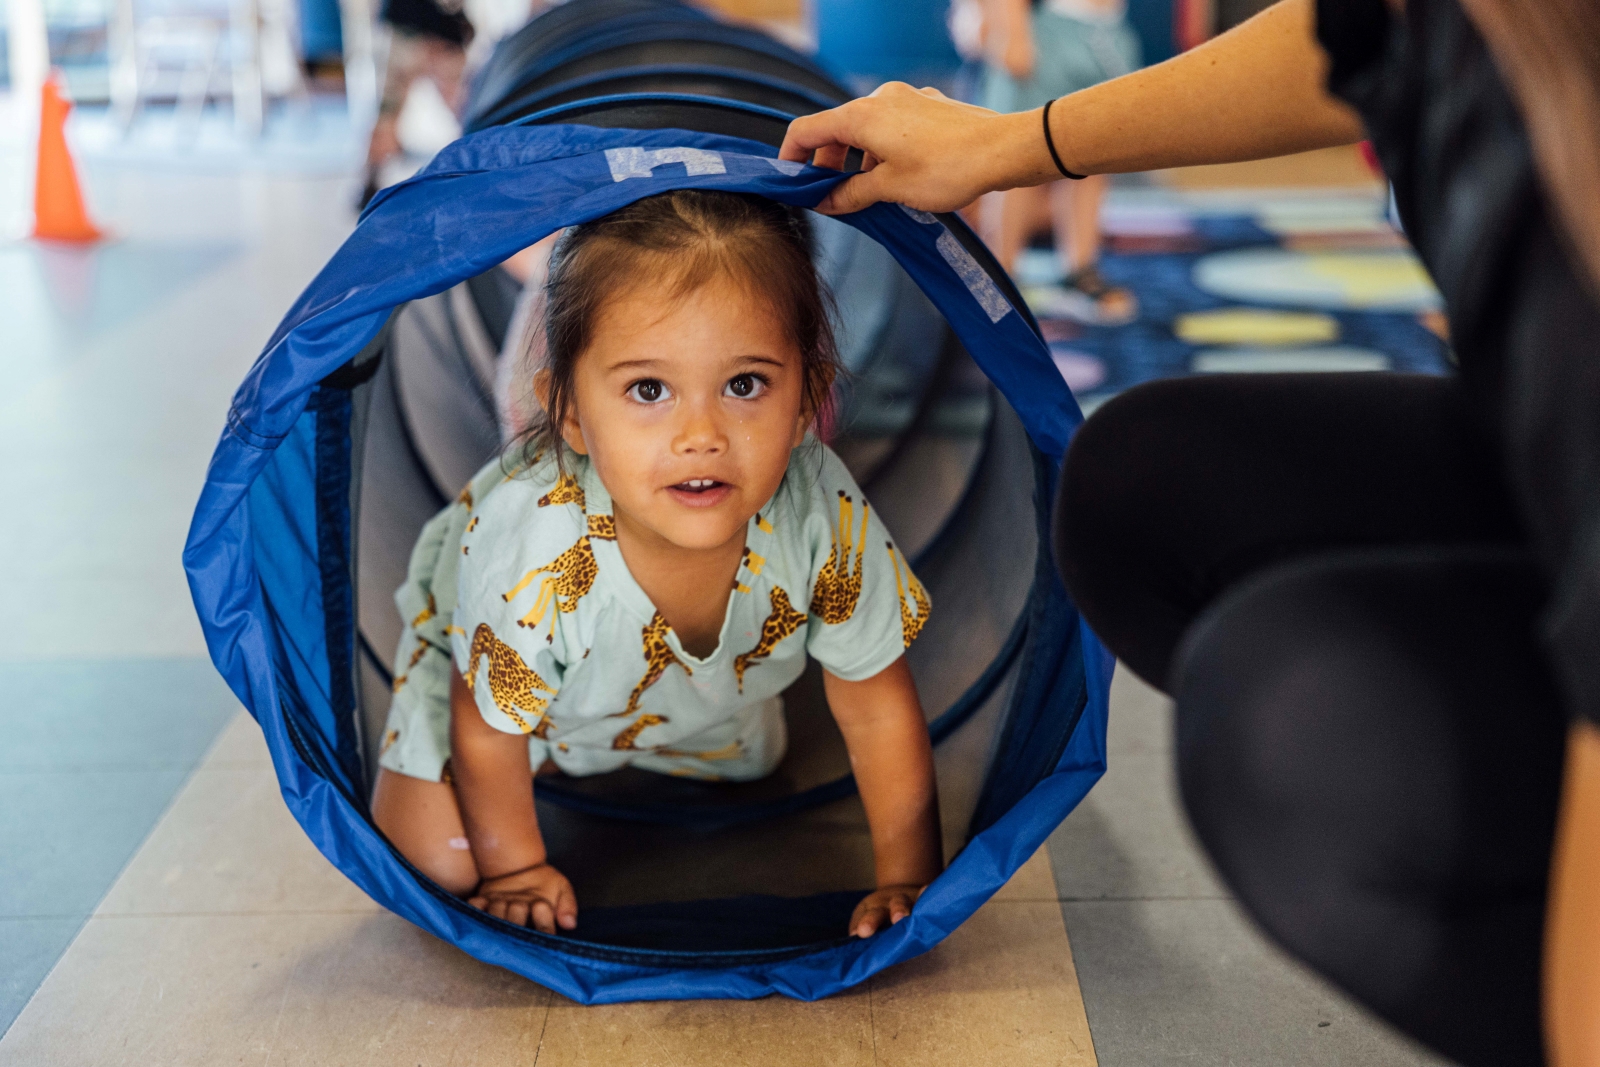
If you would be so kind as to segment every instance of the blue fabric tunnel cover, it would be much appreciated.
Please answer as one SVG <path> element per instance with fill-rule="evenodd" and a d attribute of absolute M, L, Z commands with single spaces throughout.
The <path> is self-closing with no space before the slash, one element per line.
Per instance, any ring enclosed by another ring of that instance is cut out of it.
<path fill-rule="evenodd" d="M 646 131 L 553 125 L 491 128 L 462 138 L 411 179 L 380 193 L 353 233 L 290 310 L 234 397 L 189 533 L 183 559 L 211 657 L 264 732 L 288 808 L 323 854 L 375 900 L 418 926 L 474 955 L 585 1003 L 705 997 L 754 998 L 775 992 L 807 1000 L 833 994 L 935 946 L 999 889 L 1077 804 L 1105 769 L 1105 730 L 1112 661 L 1060 591 L 1052 600 L 1058 651 L 1035 650 L 1020 682 L 1039 704 L 1049 703 L 1058 677 L 1082 678 L 1071 699 L 1088 701 L 1054 769 L 968 844 L 920 899 L 911 917 L 867 940 L 844 939 L 787 953 L 645 952 L 539 934 L 478 913 L 418 876 L 370 824 L 357 795 L 360 780 L 351 725 L 353 632 L 349 559 L 350 392 L 323 384 L 376 337 L 394 307 L 474 277 L 554 231 L 605 215 L 641 197 L 686 186 L 759 194 L 787 204 L 811 208 L 842 179 L 838 172 L 779 161 L 758 142 L 671 129 Z M 1056 469 L 1081 415 L 1041 338 L 937 217 L 880 203 L 843 219 L 885 246 L 945 316 L 966 348 L 1019 414 L 1048 471 Z"/>

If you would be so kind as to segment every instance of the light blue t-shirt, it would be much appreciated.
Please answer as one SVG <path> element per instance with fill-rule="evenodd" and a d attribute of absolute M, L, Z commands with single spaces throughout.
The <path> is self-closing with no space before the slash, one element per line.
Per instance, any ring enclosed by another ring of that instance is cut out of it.
<path fill-rule="evenodd" d="M 448 753 L 448 646 L 486 721 L 501 732 L 528 734 L 535 766 L 550 758 L 569 775 L 597 774 L 627 765 L 694 776 L 745 779 L 769 773 L 783 753 L 780 693 L 800 676 L 808 654 L 842 680 L 861 680 L 879 673 L 902 655 L 928 618 L 929 598 L 843 464 L 831 450 L 810 438 L 793 452 L 786 477 L 771 501 L 749 520 L 744 558 L 734 578 L 717 649 L 703 659 L 690 655 L 627 568 L 617 544 L 610 497 L 586 457 L 567 454 L 564 474 L 549 459 L 508 479 L 497 460 L 482 471 L 459 499 L 425 527 L 397 602 L 408 623 L 397 654 L 397 688 L 382 763 L 404 773 L 436 779 Z"/>

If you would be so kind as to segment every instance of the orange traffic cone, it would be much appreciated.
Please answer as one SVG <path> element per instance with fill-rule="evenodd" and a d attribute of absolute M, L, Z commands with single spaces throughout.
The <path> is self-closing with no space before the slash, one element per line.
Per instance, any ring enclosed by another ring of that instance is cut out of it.
<path fill-rule="evenodd" d="M 35 222 L 33 237 L 40 239 L 70 242 L 94 242 L 104 235 L 88 218 L 76 170 L 65 137 L 65 123 L 72 104 L 61 93 L 56 74 L 52 73 L 41 89 L 41 113 L 35 191 Z"/>

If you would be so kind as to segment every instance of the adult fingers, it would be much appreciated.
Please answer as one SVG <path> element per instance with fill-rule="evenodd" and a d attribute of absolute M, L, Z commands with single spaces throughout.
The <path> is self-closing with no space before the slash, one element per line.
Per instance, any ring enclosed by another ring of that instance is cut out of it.
<path fill-rule="evenodd" d="M 849 149 L 848 145 L 829 145 L 818 148 L 812 162 L 816 166 L 836 170 L 844 170 Z"/>
<path fill-rule="evenodd" d="M 850 144 L 855 130 L 855 119 L 858 111 L 857 102 L 853 101 L 839 107 L 794 119 L 790 124 L 779 152 L 779 159 L 803 162 L 815 151 L 824 147 Z"/>
<path fill-rule="evenodd" d="M 886 177 L 892 177 L 892 168 L 881 163 L 869 173 L 858 173 L 834 188 L 824 200 L 818 204 L 816 210 L 823 214 L 840 215 L 858 211 L 885 198 Z"/>
<path fill-rule="evenodd" d="M 531 911 L 532 925 L 541 932 L 548 934 L 555 934 L 554 911 L 547 901 L 540 899 L 533 903 Z"/>

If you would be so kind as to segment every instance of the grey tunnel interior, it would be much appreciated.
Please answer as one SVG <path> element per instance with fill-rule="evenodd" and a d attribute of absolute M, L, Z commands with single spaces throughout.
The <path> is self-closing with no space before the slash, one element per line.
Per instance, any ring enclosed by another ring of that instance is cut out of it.
<path fill-rule="evenodd" d="M 933 600 L 934 615 L 908 654 L 935 737 L 946 854 L 960 850 L 972 829 L 996 746 L 1011 710 L 1021 634 L 1040 552 L 1035 505 L 1036 459 L 1016 415 L 973 362 L 936 309 L 880 245 L 841 222 L 812 214 L 819 268 L 837 296 L 840 347 L 852 378 L 841 390 L 832 443 L 908 556 Z M 584 779 L 540 779 L 538 813 L 553 861 L 571 878 L 585 912 L 575 937 L 623 945 L 686 950 L 793 947 L 841 937 L 851 897 L 873 886 L 872 849 L 861 804 L 848 785 L 848 760 L 813 667 L 784 697 L 792 742 L 776 773 L 754 784 L 707 783 L 628 770 Z M 381 357 L 375 374 L 354 393 L 352 504 L 358 625 L 358 723 L 370 785 L 391 690 L 390 666 L 403 624 L 393 602 L 418 531 L 503 445 L 496 381 L 521 286 L 507 269 L 497 268 L 454 288 L 398 308 L 374 348 Z M 727 27 L 681 16 L 677 5 L 604 2 L 598 5 L 667 13 L 667 28 L 644 33 L 654 50 L 641 65 L 626 57 L 597 75 L 593 51 L 566 43 L 582 78 L 627 84 L 630 95 L 573 101 L 535 46 L 541 23 L 579 7 L 557 8 L 500 45 L 469 112 L 500 119 L 735 133 L 777 145 L 786 124 L 773 112 L 773 79 L 733 68 L 678 70 L 661 61 L 672 37 L 702 32 L 756 68 L 768 57 L 730 43 Z M 686 922 L 668 931 L 597 921 L 607 908 L 740 899 L 753 895 L 813 901 L 740 934 Z M 822 107 L 815 84 L 777 109 L 791 114 Z M 1011 285 L 964 227 L 958 233 L 1008 293 Z M 510 78 L 508 53 L 538 76 Z M 614 43 L 617 35 L 591 19 L 590 36 Z M 558 18 L 547 37 L 576 32 Z M 481 99 L 485 86 L 502 86 L 500 100 Z"/>

